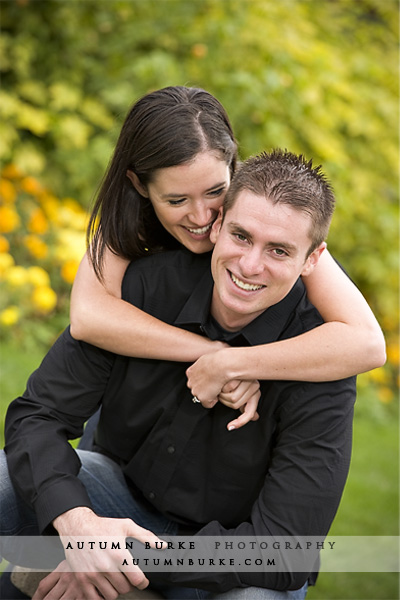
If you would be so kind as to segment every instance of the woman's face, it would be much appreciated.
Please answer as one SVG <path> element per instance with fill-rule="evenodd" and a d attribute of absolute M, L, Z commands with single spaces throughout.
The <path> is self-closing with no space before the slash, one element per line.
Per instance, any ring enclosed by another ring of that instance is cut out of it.
<path fill-rule="evenodd" d="M 211 250 L 213 246 L 209 238 L 210 231 L 213 223 L 216 219 L 230 183 L 230 168 L 215 152 L 208 151 L 200 153 L 190 162 L 178 166 L 160 169 L 156 171 L 151 182 L 147 186 L 146 191 L 159 220 L 166 230 L 190 251 L 200 254 Z"/>

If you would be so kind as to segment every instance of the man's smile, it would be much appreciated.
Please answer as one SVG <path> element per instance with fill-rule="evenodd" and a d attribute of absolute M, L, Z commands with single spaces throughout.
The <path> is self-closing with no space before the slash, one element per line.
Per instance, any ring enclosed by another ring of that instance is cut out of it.
<path fill-rule="evenodd" d="M 228 272 L 233 283 L 240 289 L 246 291 L 257 291 L 261 289 L 266 287 L 265 285 L 257 284 L 253 284 L 247 283 L 243 281 L 234 275 L 232 272 L 228 271 Z"/>

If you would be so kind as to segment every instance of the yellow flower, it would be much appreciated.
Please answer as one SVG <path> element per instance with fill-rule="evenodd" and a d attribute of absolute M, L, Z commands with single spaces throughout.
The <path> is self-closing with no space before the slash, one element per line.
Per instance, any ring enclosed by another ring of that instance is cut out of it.
<path fill-rule="evenodd" d="M 29 220 L 28 225 L 28 230 L 33 233 L 40 234 L 45 233 L 48 229 L 48 222 L 42 209 L 36 208 L 32 213 Z"/>
<path fill-rule="evenodd" d="M 67 260 L 63 265 L 61 270 L 61 274 L 63 278 L 67 283 L 72 284 L 75 278 L 78 268 L 79 264 L 78 261 L 74 260 Z"/>
<path fill-rule="evenodd" d="M 15 201 L 16 197 L 16 191 L 14 186 L 12 182 L 5 179 L 0 179 L 0 196 L 5 204 L 11 204 Z"/>
<path fill-rule="evenodd" d="M 11 266 L 6 272 L 5 280 L 13 287 L 19 287 L 23 285 L 28 282 L 27 271 L 24 267 L 16 265 L 18 266 Z"/>
<path fill-rule="evenodd" d="M 385 404 L 389 404 L 393 400 L 394 394 L 392 390 L 390 388 L 386 387 L 381 387 L 378 391 L 378 396 L 380 401 Z"/>
<path fill-rule="evenodd" d="M 369 372 L 369 378 L 373 381 L 377 383 L 383 384 L 387 382 L 388 380 L 389 375 L 387 371 L 384 367 L 382 367 L 373 370 Z"/>
<path fill-rule="evenodd" d="M 9 206 L 0 206 L 0 233 L 9 233 L 15 230 L 20 224 L 20 218 L 18 214 L 14 208 Z"/>
<path fill-rule="evenodd" d="M 19 178 L 23 175 L 19 169 L 16 165 L 12 164 L 8 164 L 3 168 L 2 172 L 2 176 L 9 179 L 14 179 Z"/>
<path fill-rule="evenodd" d="M 387 347 L 387 357 L 389 362 L 395 365 L 399 365 L 400 361 L 400 345 L 398 341 L 396 342 L 391 342 Z"/>
<path fill-rule="evenodd" d="M 201 43 L 197 43 L 193 45 L 191 49 L 191 53 L 195 58 L 199 59 L 203 58 L 207 55 L 208 51 L 208 47 L 205 44 Z"/>
<path fill-rule="evenodd" d="M 42 286 L 35 288 L 32 294 L 32 301 L 34 305 L 40 312 L 44 313 L 48 313 L 52 311 L 55 307 L 57 303 L 57 296 L 54 290 L 48 286 Z"/>
<path fill-rule="evenodd" d="M 40 193 L 42 191 L 42 187 L 38 181 L 34 178 L 30 176 L 24 178 L 21 182 L 21 189 L 31 195 L 35 195 Z"/>
<path fill-rule="evenodd" d="M 14 258 L 9 254 L 7 253 L 0 253 L 0 278 L 2 279 L 7 270 L 15 264 Z"/>
<path fill-rule="evenodd" d="M 9 251 L 10 245 L 8 241 L 4 236 L 0 235 L 0 253 L 6 253 Z"/>
<path fill-rule="evenodd" d="M 29 283 L 33 284 L 36 287 L 48 287 L 50 284 L 50 278 L 48 274 L 42 267 L 37 266 L 33 266 L 28 268 L 27 273 Z"/>
<path fill-rule="evenodd" d="M 18 322 L 20 316 L 20 312 L 17 306 L 12 305 L 3 310 L 0 314 L 0 322 L 4 325 L 8 327 L 10 327 L 14 325 Z"/>
<path fill-rule="evenodd" d="M 40 259 L 46 257 L 48 253 L 48 248 L 46 244 L 42 239 L 35 235 L 29 235 L 24 237 L 24 242 L 29 251 L 35 259 Z"/>

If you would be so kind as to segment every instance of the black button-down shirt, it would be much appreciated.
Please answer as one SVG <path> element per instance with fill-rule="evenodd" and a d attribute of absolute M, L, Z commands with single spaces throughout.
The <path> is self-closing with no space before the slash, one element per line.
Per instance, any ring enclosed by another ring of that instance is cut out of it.
<path fill-rule="evenodd" d="M 102 404 L 101 417 L 95 439 L 97 449 L 120 463 L 133 493 L 140 493 L 157 509 L 180 524 L 204 535 L 278 536 L 283 535 L 326 535 L 338 506 L 349 468 L 355 383 L 354 378 L 326 383 L 311 383 L 287 381 L 266 381 L 261 384 L 262 395 L 258 407 L 260 419 L 234 431 L 227 431 L 226 425 L 234 417 L 232 410 L 219 403 L 210 411 L 192 402 L 184 373 L 189 364 L 119 356 L 73 339 L 66 329 L 29 380 L 25 394 L 10 405 L 6 423 L 6 450 L 12 478 L 21 495 L 35 507 L 41 529 L 45 529 L 57 515 L 77 506 L 91 506 L 86 491 L 77 478 L 80 465 L 76 455 L 66 440 L 82 435 L 84 421 Z M 322 323 L 320 315 L 307 300 L 302 282 L 298 280 L 288 295 L 239 332 L 226 333 L 209 316 L 212 286 L 208 255 L 197 256 L 185 251 L 173 251 L 135 261 L 128 269 L 123 284 L 123 298 L 158 318 L 188 330 L 226 340 L 232 345 L 259 345 L 298 335 Z M 164 574 L 164 578 L 177 585 L 194 584 L 216 591 L 246 585 L 284 589 L 293 584 L 285 573 Z"/>

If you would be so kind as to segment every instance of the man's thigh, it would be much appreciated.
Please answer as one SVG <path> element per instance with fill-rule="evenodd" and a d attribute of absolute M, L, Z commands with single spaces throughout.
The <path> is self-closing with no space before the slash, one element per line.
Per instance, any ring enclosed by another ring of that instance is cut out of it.
<path fill-rule="evenodd" d="M 77 450 L 82 465 L 78 476 L 85 486 L 93 506 L 93 510 L 101 516 L 120 518 L 131 518 L 140 525 L 157 533 L 168 533 L 172 535 L 177 534 L 177 525 L 159 513 L 143 499 L 135 499 L 130 492 L 121 469 L 114 461 L 96 452 Z M 20 535 L 25 536 L 40 535 L 35 512 L 20 497 L 15 490 L 10 478 L 6 457 L 4 451 L 0 450 L 0 487 L 1 499 L 0 508 L 1 524 L 0 535 L 5 536 L 11 536 Z"/>
<path fill-rule="evenodd" d="M 301 589 L 292 591 L 281 591 L 255 587 L 241 588 L 235 588 L 225 593 L 219 594 L 211 594 L 208 600 L 304 600 L 307 593 L 308 584 L 306 583 Z"/>
<path fill-rule="evenodd" d="M 100 516 L 116 518 L 129 518 L 139 525 L 157 534 L 177 534 L 178 528 L 177 524 L 167 518 L 152 507 L 144 498 L 134 497 L 126 482 L 124 475 L 119 465 L 105 456 L 95 452 L 77 449 L 82 464 L 79 476 L 89 495 L 94 511 Z"/>

